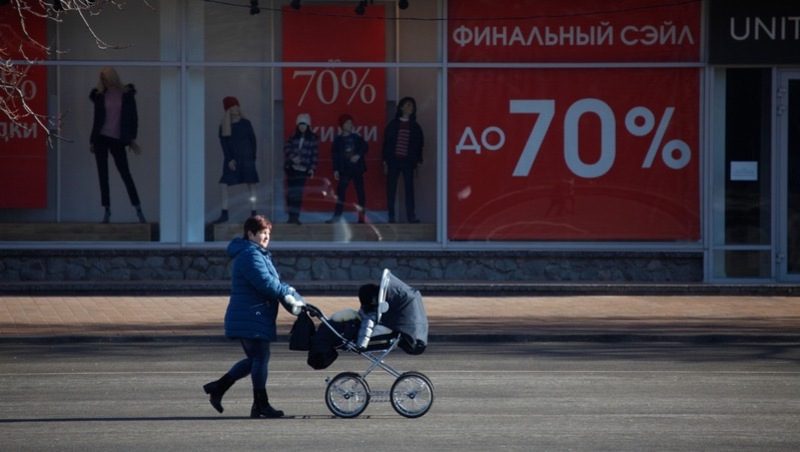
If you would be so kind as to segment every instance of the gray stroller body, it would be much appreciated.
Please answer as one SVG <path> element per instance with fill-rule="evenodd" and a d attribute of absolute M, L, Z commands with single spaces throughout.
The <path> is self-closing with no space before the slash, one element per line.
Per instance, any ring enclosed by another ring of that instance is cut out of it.
<path fill-rule="evenodd" d="M 371 398 L 386 391 L 376 392 L 371 390 L 366 377 L 379 368 L 395 378 L 387 397 L 397 414 L 410 418 L 417 418 L 427 413 L 434 401 L 433 386 L 428 376 L 416 371 L 402 372 L 387 363 L 386 358 L 398 347 L 413 355 L 421 354 L 427 345 L 428 325 L 426 312 L 419 292 L 404 283 L 385 269 L 382 275 L 379 292 L 377 324 L 366 348 L 358 347 L 353 336 L 315 306 L 308 304 L 305 308 L 307 314 L 320 320 L 320 331 L 324 328 L 336 339 L 333 347 L 337 350 L 353 353 L 365 358 L 370 364 L 364 372 L 342 372 L 326 380 L 325 402 L 330 411 L 337 417 L 352 418 L 359 416 L 367 407 Z"/>

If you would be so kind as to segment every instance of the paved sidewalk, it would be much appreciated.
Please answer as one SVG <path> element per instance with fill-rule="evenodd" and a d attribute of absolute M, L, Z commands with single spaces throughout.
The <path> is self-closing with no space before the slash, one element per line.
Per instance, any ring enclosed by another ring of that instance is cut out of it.
<path fill-rule="evenodd" d="M 497 297 L 425 296 L 425 302 L 429 319 L 431 341 L 455 340 L 462 341 L 516 341 L 575 340 L 598 341 L 665 340 L 700 342 L 745 341 L 800 342 L 800 297 L 758 296 L 515 296 Z M 227 296 L 0 296 L 0 341 L 84 341 L 215 340 L 222 339 L 222 321 L 227 303 Z M 320 308 L 328 315 L 346 307 L 355 308 L 358 304 L 355 297 L 310 296 L 307 300 Z M 288 333 L 293 317 L 281 309 L 278 319 L 280 336 Z"/>

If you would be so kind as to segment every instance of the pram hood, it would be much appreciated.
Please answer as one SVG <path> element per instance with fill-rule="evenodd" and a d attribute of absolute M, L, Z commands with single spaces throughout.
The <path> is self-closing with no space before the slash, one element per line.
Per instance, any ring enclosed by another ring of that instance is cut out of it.
<path fill-rule="evenodd" d="M 385 268 L 381 281 L 379 295 L 379 306 L 385 302 L 388 306 L 382 309 L 379 307 L 379 312 L 386 310 L 380 315 L 378 323 L 404 335 L 413 342 L 419 342 L 426 347 L 428 340 L 428 321 L 426 312 L 420 292 L 393 275 L 389 270 Z"/>

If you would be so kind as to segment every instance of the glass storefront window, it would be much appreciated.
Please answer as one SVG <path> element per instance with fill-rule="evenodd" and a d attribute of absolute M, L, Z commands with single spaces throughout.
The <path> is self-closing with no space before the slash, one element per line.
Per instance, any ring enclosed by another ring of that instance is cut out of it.
<path fill-rule="evenodd" d="M 274 44 L 273 29 L 276 13 L 269 5 L 275 2 L 262 2 L 262 6 L 257 14 L 251 14 L 249 6 L 245 4 L 238 5 L 213 2 L 204 2 L 190 5 L 196 15 L 202 14 L 202 40 L 203 46 L 194 46 L 189 48 L 189 58 L 193 61 L 240 61 L 267 62 L 273 60 L 273 48 Z M 199 26 L 196 22 L 195 27 Z"/>
<path fill-rule="evenodd" d="M 227 2 L 156 2 L 153 10 L 131 1 L 123 12 L 109 10 L 92 20 L 98 35 L 115 44 L 134 43 L 120 50 L 99 51 L 74 16 L 51 28 L 68 52 L 47 68 L 48 110 L 66 113 L 63 125 L 67 141 L 58 144 L 48 162 L 48 208 L 32 212 L 0 212 L 0 218 L 61 222 L 99 222 L 103 219 L 97 169 L 87 148 L 92 112 L 86 96 L 101 66 L 110 65 L 138 88 L 140 156 L 127 154 L 145 218 L 157 223 L 161 242 L 187 244 L 226 241 L 252 211 L 265 214 L 284 231 L 273 240 L 289 242 L 435 242 L 441 238 L 451 242 L 628 241 L 694 244 L 700 241 L 700 68 L 695 64 L 664 66 L 663 62 L 692 61 L 700 44 L 681 46 L 671 58 L 650 66 L 619 67 L 613 53 L 602 61 L 567 42 L 558 42 L 578 55 L 565 66 L 543 67 L 541 62 L 495 55 L 502 42 L 528 58 L 531 35 L 508 34 L 494 25 L 472 25 L 473 40 L 467 43 L 461 33 L 443 32 L 444 2 L 411 1 L 402 11 L 396 1 L 369 2 L 363 15 L 356 14 L 354 4 L 331 1 L 302 2 L 298 11 L 286 0 L 262 1 L 252 5 Z M 344 177 L 332 148 L 348 117 L 366 144 L 362 197 L 354 176 Z M 420 162 L 409 144 L 385 146 L 388 127 L 408 97 L 415 99 L 415 117 L 424 140 Z M 313 163 L 287 161 L 287 145 L 304 116 L 318 141 Z M 138 222 L 128 191 L 113 168 L 109 168 L 112 221 Z M 255 144 L 233 166 L 225 142 L 242 123 L 225 115 L 235 104 Z M 445 59 L 443 37 L 465 52 L 462 59 Z M 295 194 L 295 166 L 305 173 L 298 212 Z M 638 61 L 640 50 L 616 44 L 612 50 Z M 481 17 L 491 2 L 459 4 Z M 685 11 L 688 33 L 694 34 L 695 8 Z M 398 154 L 411 169 L 385 167 Z M 228 173 L 250 167 L 248 176 L 233 180 Z M 591 67 L 570 67 L 590 61 Z M 580 10 L 593 7 L 585 0 Z M 439 202 L 446 197 L 448 212 Z M 439 178 L 447 171 L 447 185 Z"/>
<path fill-rule="evenodd" d="M 296 43 L 300 40 L 308 42 L 318 49 L 317 53 L 308 49 L 302 49 L 303 59 L 307 61 L 378 62 L 437 62 L 440 58 L 440 46 L 432 44 L 439 42 L 439 2 L 424 1 L 410 2 L 406 10 L 397 9 L 395 1 L 375 2 L 366 6 L 363 16 L 355 13 L 356 3 L 350 4 L 334 1 L 301 2 L 301 9 L 293 9 L 288 1 L 262 1 L 257 8 L 258 14 L 252 14 L 250 6 L 225 3 L 203 2 L 201 11 L 196 5 L 192 6 L 195 16 L 202 16 L 202 25 L 193 25 L 202 27 L 203 45 L 188 48 L 191 61 L 263 62 L 280 61 L 298 61 L 296 57 L 285 55 L 283 43 Z M 377 44 L 382 46 L 379 59 L 366 58 L 360 49 Z M 350 52 L 339 55 L 328 55 L 325 50 L 326 45 L 340 46 Z"/>
<path fill-rule="evenodd" d="M 787 201 L 785 206 L 786 210 L 787 224 L 785 241 L 787 249 L 787 272 L 795 275 L 800 273 L 800 77 L 788 81 L 788 91 L 785 95 L 787 99 L 787 107 L 785 111 L 787 128 L 786 133 L 786 149 L 788 164 L 786 168 L 787 191 L 786 195 Z"/>
<path fill-rule="evenodd" d="M 162 55 L 162 48 L 166 45 L 169 38 L 161 33 L 162 27 L 161 21 L 169 16 L 163 12 L 174 10 L 173 2 L 162 2 L 158 0 L 138 1 L 132 0 L 119 7 L 113 4 L 103 4 L 97 15 L 85 11 L 82 16 L 74 13 L 64 14 L 60 23 L 50 23 L 49 43 L 57 43 L 59 52 L 49 58 L 61 60 L 111 60 L 115 61 L 146 60 L 159 60 Z"/>
<path fill-rule="evenodd" d="M 239 234 L 243 220 L 254 210 L 265 215 L 277 225 L 273 241 L 433 241 L 436 237 L 437 200 L 436 193 L 438 135 L 437 130 L 438 70 L 429 69 L 290 67 L 275 70 L 261 69 L 208 68 L 204 71 L 206 91 L 206 138 L 205 215 L 207 240 L 220 241 Z M 421 153 L 422 162 L 408 163 L 407 173 L 385 162 L 394 162 L 395 140 L 388 144 L 389 159 L 384 152 L 384 141 L 400 108 L 410 97 L 415 106 L 414 149 L 405 152 Z M 395 182 L 394 215 L 389 214 L 388 182 L 391 176 Z M 312 134 L 306 136 L 299 125 L 308 123 Z M 404 174 L 408 176 L 413 193 L 406 191 Z M 256 143 L 254 148 L 250 138 L 251 130 Z M 238 154 L 240 161 L 231 164 Z M 350 128 L 354 136 L 344 132 Z"/>
<path fill-rule="evenodd" d="M 771 276 L 770 269 L 772 265 L 772 253 L 769 251 L 750 251 L 726 250 L 715 253 L 715 260 L 714 265 L 716 278 L 739 278 L 744 279 L 763 278 L 767 278 Z"/>
<path fill-rule="evenodd" d="M 726 222 L 725 245 L 759 245 L 769 244 L 771 239 L 771 107 L 771 71 L 767 69 L 728 69 L 727 73 L 726 90 L 726 146 L 725 159 L 727 174 L 725 182 L 725 214 Z"/>
<path fill-rule="evenodd" d="M 440 23 L 437 19 L 440 15 L 436 1 L 412 1 L 406 10 L 398 10 L 397 21 L 399 25 L 398 61 L 405 62 L 435 62 L 441 58 L 441 46 L 430 44 L 439 41 L 439 29 Z M 389 8 L 390 15 L 395 12 Z"/>
<path fill-rule="evenodd" d="M 715 86 L 720 90 L 715 106 L 718 116 L 715 128 L 725 133 L 716 139 L 713 163 L 714 183 L 712 187 L 713 262 L 714 278 L 759 278 L 770 277 L 772 272 L 771 248 L 772 236 L 772 139 L 770 131 L 772 127 L 772 71 L 768 68 L 730 68 L 717 70 Z"/>
<path fill-rule="evenodd" d="M 176 122 L 166 117 L 163 123 L 160 114 L 160 91 L 162 71 L 157 68 L 102 66 L 60 66 L 47 69 L 47 85 L 50 101 L 47 113 L 62 120 L 58 138 L 52 137 L 53 147 L 46 150 L 46 177 L 42 182 L 47 190 L 47 202 L 38 208 L 0 209 L 0 221 L 11 223 L 58 223 L 66 226 L 37 237 L 16 236 L 16 240 L 39 240 L 144 241 L 157 240 L 157 224 L 159 216 L 159 199 L 160 137 L 162 125 Z M 108 77 L 117 77 L 121 83 L 119 119 L 116 130 L 103 131 L 106 124 L 95 124 L 95 105 L 90 98 L 90 92 L 98 87 L 101 70 Z M 132 133 L 135 127 L 136 134 L 131 147 L 122 147 L 123 135 Z M 138 117 L 135 121 L 130 118 L 129 99 L 135 102 Z M 102 137 L 116 135 L 120 140 L 110 140 Z M 107 219 L 104 206 L 108 206 L 110 214 Z M 93 129 L 97 129 L 97 136 L 91 139 Z M 107 191 L 102 185 L 107 180 Z M 106 219 L 110 225 L 101 224 Z M 133 204 L 140 206 L 140 213 Z"/>

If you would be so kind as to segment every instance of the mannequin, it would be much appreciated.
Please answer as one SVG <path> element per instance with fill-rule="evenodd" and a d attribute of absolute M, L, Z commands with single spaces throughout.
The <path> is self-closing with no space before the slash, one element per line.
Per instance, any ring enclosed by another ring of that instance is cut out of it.
<path fill-rule="evenodd" d="M 414 188 L 413 181 L 416 170 L 423 162 L 422 153 L 424 142 L 423 132 L 416 120 L 416 103 L 413 97 L 404 97 L 399 101 L 395 117 L 387 124 L 384 134 L 383 150 L 384 170 L 387 175 L 387 201 L 388 221 L 394 224 L 396 218 L 394 210 L 398 179 L 402 174 L 403 179 L 407 218 L 409 223 L 420 223 L 415 212 Z"/>
<path fill-rule="evenodd" d="M 139 223 L 146 223 L 136 187 L 129 169 L 126 149 L 130 149 L 139 155 L 140 150 L 134 141 L 138 131 L 138 116 L 135 98 L 136 90 L 133 84 L 123 85 L 117 72 L 112 67 L 104 67 L 99 74 L 98 86 L 90 92 L 90 99 L 94 105 L 94 117 L 90 140 L 90 150 L 95 156 L 101 192 L 101 203 L 105 210 L 102 223 L 109 223 L 111 217 L 108 172 L 108 157 L 110 153 L 113 158 L 115 165 L 125 185 L 131 204 L 135 208 Z"/>
<path fill-rule="evenodd" d="M 318 157 L 318 136 L 311 131 L 311 116 L 306 113 L 300 113 L 296 119 L 296 128 L 292 136 L 290 136 L 284 146 L 284 168 L 287 179 L 287 186 L 286 203 L 289 216 L 288 223 L 300 225 L 300 214 L 305 184 L 307 179 L 313 177 L 316 168 Z"/>
<path fill-rule="evenodd" d="M 242 116 L 238 99 L 230 96 L 223 99 L 224 114 L 219 130 L 219 137 L 224 156 L 222 175 L 219 181 L 221 185 L 221 215 L 213 224 L 218 224 L 227 222 L 229 218 L 229 187 L 234 185 L 247 184 L 249 192 L 249 199 L 251 210 L 251 216 L 255 216 L 257 199 L 255 185 L 259 180 L 255 164 L 257 146 L 252 124 Z"/>
<path fill-rule="evenodd" d="M 339 221 L 343 212 L 345 198 L 349 182 L 353 181 L 356 191 L 358 202 L 356 206 L 358 213 L 358 223 L 365 223 L 365 205 L 364 174 L 366 170 L 365 156 L 369 147 L 362 137 L 355 133 L 352 115 L 344 114 L 339 118 L 341 132 L 334 140 L 332 147 L 332 157 L 334 172 L 334 177 L 338 182 L 336 207 L 332 218 L 325 223 L 333 223 Z"/>

